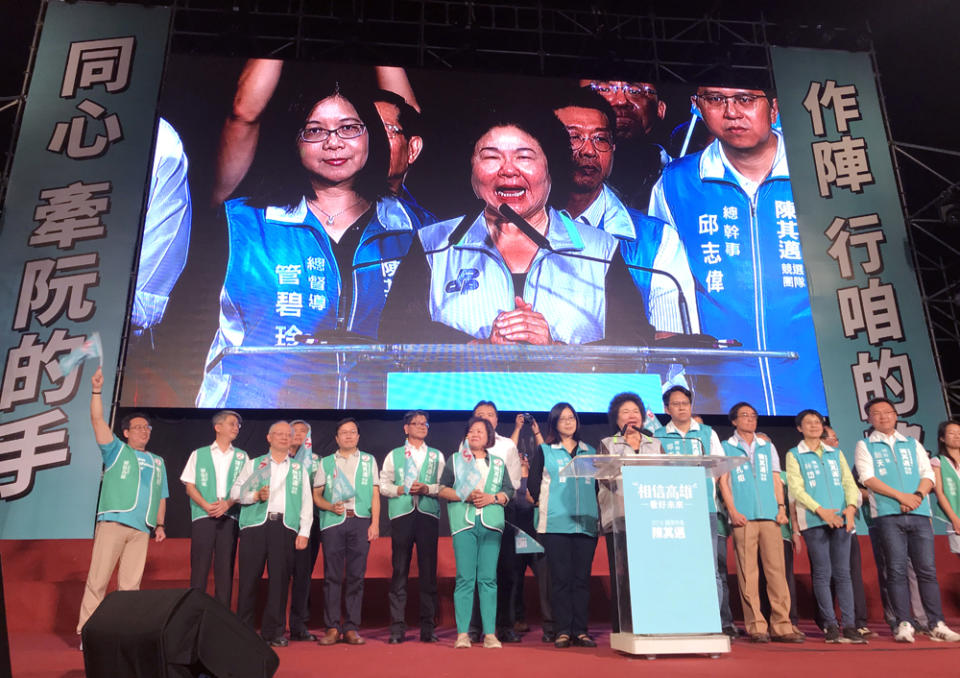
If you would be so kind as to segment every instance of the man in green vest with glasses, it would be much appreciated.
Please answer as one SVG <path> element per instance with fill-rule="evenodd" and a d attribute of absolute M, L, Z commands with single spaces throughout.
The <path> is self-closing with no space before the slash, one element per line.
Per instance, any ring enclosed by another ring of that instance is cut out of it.
<path fill-rule="evenodd" d="M 146 416 L 136 412 L 122 419 L 121 429 L 126 442 L 119 441 L 105 420 L 101 396 L 104 379 L 99 367 L 91 379 L 92 389 L 90 415 L 96 442 L 100 446 L 104 467 L 91 560 L 82 601 L 77 629 L 78 635 L 103 598 L 112 575 L 119 562 L 117 580 L 118 590 L 138 590 L 146 560 L 150 531 L 154 530 L 156 543 L 165 540 L 164 519 L 168 494 L 165 464 L 160 457 L 145 450 L 152 428 Z"/>
<path fill-rule="evenodd" d="M 730 409 L 729 418 L 735 429 L 733 436 L 722 443 L 726 456 L 746 457 L 747 461 L 721 477 L 719 483 L 720 492 L 732 526 L 737 564 L 737 573 L 746 629 L 752 642 L 763 643 L 769 642 L 802 643 L 805 638 L 794 631 L 789 616 L 791 600 L 786 578 L 784 552 L 780 527 L 788 522 L 779 456 L 773 444 L 756 434 L 758 416 L 755 408 L 745 402 L 739 402 Z M 761 610 L 759 586 L 758 552 L 762 561 L 770 607 L 770 623 L 765 619 Z"/>
<path fill-rule="evenodd" d="M 273 647 L 282 647 L 289 643 L 284 635 L 287 594 L 292 571 L 294 550 L 306 549 L 313 517 L 309 472 L 305 466 L 291 458 L 288 453 L 293 434 L 290 424 L 279 420 L 271 426 L 267 435 L 269 450 L 266 454 L 246 462 L 231 490 L 231 498 L 242 505 L 239 518 L 239 587 L 237 613 L 240 621 L 255 629 L 254 618 L 257 594 L 265 563 L 268 569 L 268 594 L 261 625 L 261 637 Z"/>
<path fill-rule="evenodd" d="M 404 414 L 403 427 L 406 438 L 405 444 L 387 453 L 380 475 L 380 493 L 387 498 L 391 532 L 392 560 L 392 575 L 389 595 L 391 622 L 389 644 L 397 644 L 404 641 L 408 577 L 413 547 L 417 548 L 420 598 L 420 642 L 438 642 L 434 630 L 437 601 L 437 549 L 439 533 L 439 479 L 446 461 L 441 453 L 424 442 L 430 426 L 428 414 L 420 409 Z"/>
<path fill-rule="evenodd" d="M 197 449 L 192 452 L 180 477 L 190 501 L 191 519 L 190 586 L 205 592 L 212 561 L 214 572 L 214 597 L 229 609 L 231 604 L 233 576 L 237 545 L 239 508 L 229 496 L 234 481 L 248 459 L 247 453 L 231 445 L 240 431 L 242 420 L 239 414 L 230 410 L 221 410 L 214 415 L 212 420 L 216 438 L 212 444 Z"/>

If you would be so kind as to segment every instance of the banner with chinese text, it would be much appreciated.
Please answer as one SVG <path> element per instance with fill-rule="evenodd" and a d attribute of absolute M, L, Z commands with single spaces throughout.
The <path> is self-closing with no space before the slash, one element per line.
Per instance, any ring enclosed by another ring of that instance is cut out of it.
<path fill-rule="evenodd" d="M 103 338 L 104 402 L 111 403 L 147 177 L 156 120 L 156 109 L 170 20 L 170 8 L 128 5 L 49 2 L 47 7 L 0 226 L 0 293 L 7 301 L 0 341 L 4 358 L 0 405 L 0 538 L 78 538 L 92 535 L 102 462 L 89 420 L 90 377 L 97 362 L 88 362 L 64 376 L 57 360 L 81 345 L 97 330 Z"/>
<path fill-rule="evenodd" d="M 855 443 L 869 426 L 862 406 L 873 397 L 884 396 L 892 400 L 900 417 L 899 430 L 920 439 L 926 431 L 926 448 L 936 450 L 935 432 L 946 411 L 915 273 L 908 249 L 907 236 L 869 54 L 792 48 L 773 48 L 773 64 L 804 254 L 830 419 L 851 462 Z"/>
<path fill-rule="evenodd" d="M 697 634 L 720 633 L 721 627 L 716 595 L 716 585 L 706 491 L 712 490 L 701 467 L 645 467 L 622 468 L 627 551 L 633 634 Z"/>

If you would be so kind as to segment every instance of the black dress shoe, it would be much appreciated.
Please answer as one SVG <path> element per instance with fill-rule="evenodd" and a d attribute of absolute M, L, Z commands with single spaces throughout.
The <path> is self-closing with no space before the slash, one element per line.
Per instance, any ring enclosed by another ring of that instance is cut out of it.
<path fill-rule="evenodd" d="M 505 629 L 497 634 L 498 639 L 503 643 L 521 643 L 521 637 L 511 629 Z"/>
<path fill-rule="evenodd" d="M 560 634 L 556 639 L 554 643 L 555 647 L 561 649 L 570 647 L 571 643 L 569 635 L 565 634 Z"/>
<path fill-rule="evenodd" d="M 389 644 L 401 644 L 405 640 L 403 635 L 396 634 L 391 634 L 388 641 Z"/>
<path fill-rule="evenodd" d="M 591 648 L 597 647 L 597 643 L 595 642 L 593 638 L 586 634 L 581 634 L 576 637 L 572 639 L 572 643 L 577 646 Z"/>
<path fill-rule="evenodd" d="M 439 639 L 433 631 L 428 633 L 421 633 L 420 638 L 420 642 L 431 643 L 435 643 L 439 642 Z"/>
<path fill-rule="evenodd" d="M 308 631 L 304 630 L 290 634 L 290 641 L 302 642 L 309 641 L 316 641 L 317 637 L 313 634 Z"/>
<path fill-rule="evenodd" d="M 553 632 L 544 631 L 541 639 L 543 643 L 554 643 L 556 640 L 556 634 Z"/>
<path fill-rule="evenodd" d="M 284 647 L 288 646 L 288 642 L 287 637 L 281 636 L 267 641 L 268 645 L 272 647 Z"/>

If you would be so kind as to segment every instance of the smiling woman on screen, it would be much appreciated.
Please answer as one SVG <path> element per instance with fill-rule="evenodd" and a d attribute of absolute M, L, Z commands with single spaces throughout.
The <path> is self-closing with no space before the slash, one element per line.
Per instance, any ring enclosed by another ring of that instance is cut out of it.
<path fill-rule="evenodd" d="M 643 303 L 633 284 L 612 236 L 575 222 L 549 206 L 553 197 L 562 206 L 571 171 L 569 135 L 548 109 L 494 110 L 470 137 L 470 180 L 474 193 L 483 203 L 483 212 L 434 224 L 419 231 L 397 272 L 381 320 L 379 338 L 391 342 L 454 343 L 471 341 L 500 344 L 577 344 L 600 341 L 630 345 L 649 343 L 654 333 L 645 316 Z M 500 212 L 503 204 L 511 208 L 549 242 L 553 251 L 541 248 Z M 598 258 L 602 262 L 584 260 L 576 255 Z"/>

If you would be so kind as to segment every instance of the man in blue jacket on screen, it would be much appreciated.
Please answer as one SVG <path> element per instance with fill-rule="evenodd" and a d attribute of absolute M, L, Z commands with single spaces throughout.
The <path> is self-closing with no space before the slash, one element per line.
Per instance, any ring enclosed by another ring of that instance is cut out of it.
<path fill-rule="evenodd" d="M 721 339 L 736 339 L 744 349 L 797 352 L 798 359 L 755 358 L 747 365 L 731 361 L 724 371 L 697 385 L 702 407 L 710 410 L 732 401 L 744 399 L 755 403 L 762 414 L 786 414 L 805 409 L 826 407 L 794 203 L 782 134 L 774 128 L 778 118 L 778 102 L 772 91 L 750 87 L 700 85 L 692 100 L 714 140 L 701 152 L 680 158 L 666 167 L 651 196 L 650 213 L 676 227 L 686 249 L 695 280 L 700 331 Z"/>
<path fill-rule="evenodd" d="M 588 88 L 577 88 L 557 96 L 554 112 L 569 132 L 573 164 L 572 186 L 563 211 L 576 221 L 597 228 L 617 238 L 622 256 L 627 264 L 660 269 L 672 274 L 683 288 L 685 296 L 692 301 L 694 297 L 693 280 L 687 258 L 675 228 L 627 206 L 607 183 L 613 168 L 617 137 L 617 118 L 613 109 L 601 95 Z M 667 276 L 631 268 L 630 273 L 646 304 L 648 319 L 660 334 L 682 332 L 682 325 L 678 310 L 678 286 Z"/>

